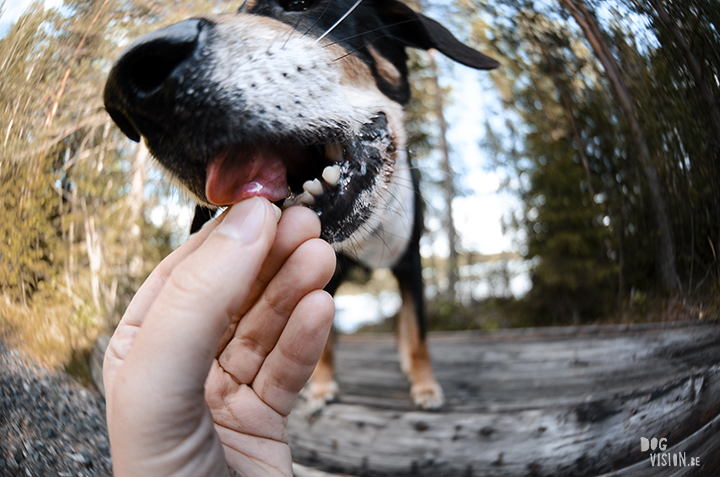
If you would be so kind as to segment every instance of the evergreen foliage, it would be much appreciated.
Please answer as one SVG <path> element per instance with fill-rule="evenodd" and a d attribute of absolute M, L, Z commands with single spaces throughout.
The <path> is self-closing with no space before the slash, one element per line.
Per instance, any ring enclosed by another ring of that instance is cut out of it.
<path fill-rule="evenodd" d="M 508 223 L 524 238 L 525 256 L 533 261 L 533 288 L 524 301 L 532 323 L 576 323 L 629 308 L 638 291 L 656 296 L 675 288 L 675 294 L 713 306 L 718 276 L 719 204 L 718 143 L 709 96 L 717 102 L 720 41 L 716 28 L 720 8 L 716 2 L 622 1 L 569 0 L 553 3 L 524 0 L 498 0 L 493 2 L 457 1 L 478 26 L 489 19 L 495 52 L 504 66 L 494 77 L 510 119 L 503 130 L 490 127 L 486 145 L 499 166 L 509 166 L 515 171 L 513 184 L 524 206 Z M 670 218 L 669 230 L 660 230 L 648 180 L 649 175 L 624 109 L 610 80 L 607 61 L 600 61 L 597 45 L 592 47 L 587 31 L 581 29 L 575 14 L 580 10 L 587 12 L 581 19 L 595 24 L 594 37 L 620 67 L 619 77 L 627 87 L 657 175 Z M 667 263 L 659 263 L 662 233 L 674 242 L 674 258 L 678 276 L 676 285 L 667 285 Z M 661 18 L 662 8 L 669 12 L 670 23 Z M 699 67 L 692 69 L 692 57 L 699 59 Z M 478 27 L 475 31 L 478 36 L 487 34 Z M 689 47 L 681 48 L 683 38 Z"/>

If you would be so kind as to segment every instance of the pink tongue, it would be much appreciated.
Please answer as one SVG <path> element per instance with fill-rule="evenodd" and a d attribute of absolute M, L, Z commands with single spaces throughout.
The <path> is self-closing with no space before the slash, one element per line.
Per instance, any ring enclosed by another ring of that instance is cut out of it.
<path fill-rule="evenodd" d="M 248 146 L 239 150 L 235 148 L 220 155 L 208 166 L 206 184 L 206 196 L 209 202 L 216 205 L 231 205 L 253 196 L 262 196 L 273 202 L 283 199 L 288 195 L 287 174 L 286 168 L 279 151 L 269 147 Z"/>

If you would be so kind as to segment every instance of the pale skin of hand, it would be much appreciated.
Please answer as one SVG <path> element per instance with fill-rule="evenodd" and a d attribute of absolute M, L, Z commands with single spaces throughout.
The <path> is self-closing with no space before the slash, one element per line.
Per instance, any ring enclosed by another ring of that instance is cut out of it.
<path fill-rule="evenodd" d="M 334 272 L 335 256 L 330 246 L 319 239 L 320 223 L 313 211 L 295 206 L 285 211 L 279 222 L 269 201 L 254 197 L 235 205 L 162 261 L 138 291 L 109 344 L 104 363 L 104 381 L 107 400 L 107 416 L 115 477 L 189 476 L 228 476 L 228 465 L 244 476 L 292 476 L 291 458 L 286 431 L 287 417 L 298 394 L 314 369 L 328 337 L 334 313 L 333 299 L 322 290 Z"/>

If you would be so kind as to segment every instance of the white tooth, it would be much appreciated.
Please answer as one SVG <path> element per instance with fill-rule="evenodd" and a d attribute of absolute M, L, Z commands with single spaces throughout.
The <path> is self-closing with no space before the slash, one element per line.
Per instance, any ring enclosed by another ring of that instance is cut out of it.
<path fill-rule="evenodd" d="M 297 197 L 296 203 L 301 203 L 301 204 L 310 206 L 315 204 L 315 198 L 310 193 L 306 192 L 303 193 Z"/>
<path fill-rule="evenodd" d="M 303 189 L 310 194 L 317 196 L 322 195 L 323 191 L 322 183 L 317 179 L 310 181 L 306 181 L 303 185 Z"/>
<path fill-rule="evenodd" d="M 327 183 L 331 186 L 335 186 L 339 182 L 341 171 L 338 165 L 328 166 L 323 170 L 322 177 L 325 181 Z"/>
<path fill-rule="evenodd" d="M 287 208 L 291 207 L 295 204 L 296 200 L 296 196 L 292 194 L 291 193 L 284 201 L 282 205 L 282 210 L 286 210 Z"/>
<path fill-rule="evenodd" d="M 339 162 L 343 160 L 343 148 L 342 144 L 331 144 L 325 145 L 325 156 L 327 160 L 334 162 Z"/>

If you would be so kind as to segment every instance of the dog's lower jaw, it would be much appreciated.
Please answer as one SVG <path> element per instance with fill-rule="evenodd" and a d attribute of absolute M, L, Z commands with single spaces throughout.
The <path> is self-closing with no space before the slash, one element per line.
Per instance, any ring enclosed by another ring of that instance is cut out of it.
<path fill-rule="evenodd" d="M 406 250 L 412 235 L 415 206 L 415 192 L 412 186 L 412 180 L 406 152 L 402 150 L 397 152 L 397 159 L 392 169 L 385 172 L 386 176 L 392 174 L 393 179 L 376 188 L 365 200 L 374 202 L 374 214 L 346 240 L 331 244 L 337 252 L 352 258 L 362 265 L 371 269 L 386 268 L 394 266 Z"/>

